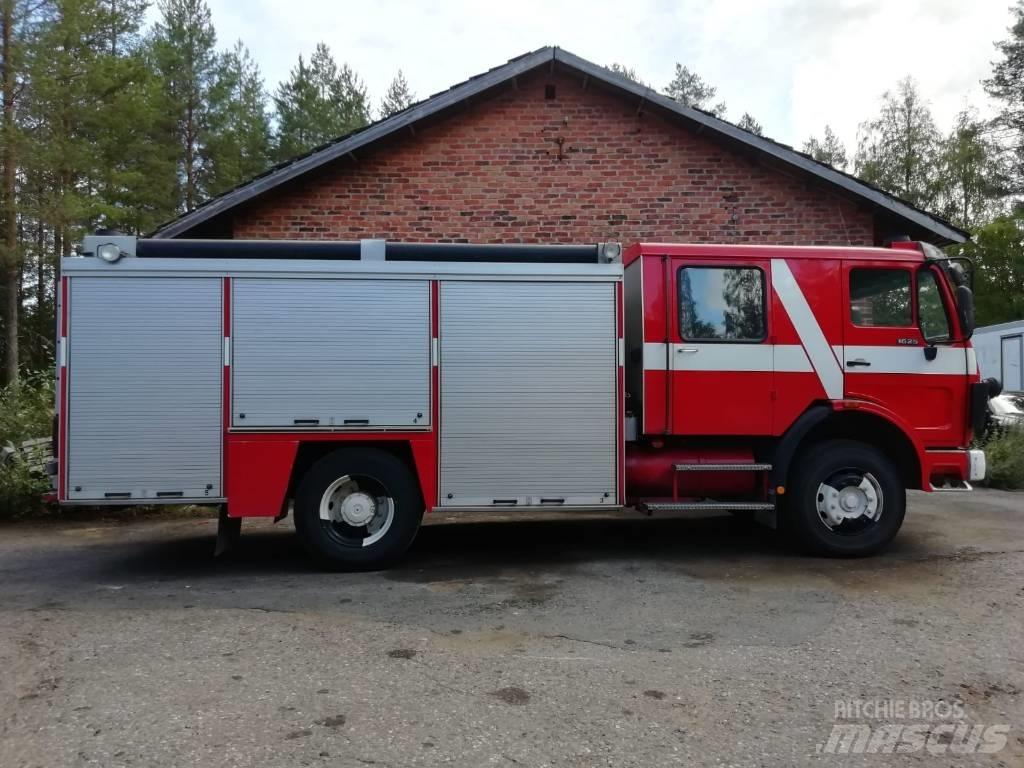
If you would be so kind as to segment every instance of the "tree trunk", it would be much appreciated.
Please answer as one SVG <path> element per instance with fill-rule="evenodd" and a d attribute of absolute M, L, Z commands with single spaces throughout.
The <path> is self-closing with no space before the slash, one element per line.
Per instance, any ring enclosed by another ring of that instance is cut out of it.
<path fill-rule="evenodd" d="M 7 384 L 17 383 L 19 372 L 19 323 L 21 268 L 17 238 L 17 225 L 15 191 L 14 103 L 15 95 L 15 80 L 12 53 L 14 14 L 14 0 L 3 0 L 0 12 L 0 37 L 2 69 L 2 99 L 3 105 L 2 128 L 2 187 L 0 193 L 3 223 L 2 239 L 5 290 L 4 312 L 3 316 L 5 333 L 4 375 Z"/>

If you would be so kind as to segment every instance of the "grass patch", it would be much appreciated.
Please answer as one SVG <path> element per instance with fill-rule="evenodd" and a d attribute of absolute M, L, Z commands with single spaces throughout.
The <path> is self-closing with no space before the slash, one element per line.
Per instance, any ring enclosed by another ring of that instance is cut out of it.
<path fill-rule="evenodd" d="M 985 484 L 991 487 L 1012 490 L 1024 489 L 1024 429 L 1007 429 L 990 435 L 982 445 L 986 455 L 987 473 Z"/>

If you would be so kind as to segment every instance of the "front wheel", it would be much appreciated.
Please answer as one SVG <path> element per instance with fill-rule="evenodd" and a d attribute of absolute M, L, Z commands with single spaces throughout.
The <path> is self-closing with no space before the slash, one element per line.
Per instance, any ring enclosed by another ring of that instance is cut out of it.
<path fill-rule="evenodd" d="M 785 500 L 786 522 L 797 541 L 804 549 L 816 554 L 835 557 L 855 557 L 875 554 L 890 543 L 901 527 L 905 514 L 905 490 L 897 468 L 891 460 L 873 446 L 850 440 L 833 440 L 818 444 L 797 459 Z"/>
<path fill-rule="evenodd" d="M 324 566 L 350 570 L 357 570 L 383 567 L 398 559 L 412 544 L 422 519 L 423 507 L 415 477 L 399 458 L 383 450 L 371 448 L 343 448 L 326 455 L 311 466 L 300 481 L 295 498 L 295 523 L 297 532 L 306 548 Z"/>

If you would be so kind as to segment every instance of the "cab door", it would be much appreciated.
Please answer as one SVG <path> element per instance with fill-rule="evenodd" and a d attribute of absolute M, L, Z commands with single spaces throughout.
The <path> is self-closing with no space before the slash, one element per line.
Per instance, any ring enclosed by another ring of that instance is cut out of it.
<path fill-rule="evenodd" d="M 674 311 L 669 319 L 668 365 L 670 373 L 669 402 L 671 433 L 685 435 L 768 435 L 772 427 L 773 349 L 769 341 L 767 299 L 771 265 L 768 260 L 742 259 L 728 261 L 684 257 L 672 259 L 671 284 Z"/>
<path fill-rule="evenodd" d="M 954 340 L 954 328 L 951 318 L 951 301 L 945 282 L 934 265 L 879 261 L 847 262 L 843 264 L 845 308 L 843 346 L 835 351 L 844 371 L 846 398 L 872 401 L 902 417 L 926 445 L 937 447 L 961 447 L 965 437 L 966 420 L 964 416 L 967 381 L 967 358 L 965 344 Z"/>

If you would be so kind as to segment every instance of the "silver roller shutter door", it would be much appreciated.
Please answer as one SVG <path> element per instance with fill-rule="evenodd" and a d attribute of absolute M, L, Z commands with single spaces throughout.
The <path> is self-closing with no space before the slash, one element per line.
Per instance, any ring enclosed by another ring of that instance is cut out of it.
<path fill-rule="evenodd" d="M 500 505 L 514 500 L 519 505 L 563 502 L 567 506 L 616 503 L 616 351 L 614 285 L 606 283 L 451 282 L 441 284 L 441 505 L 446 506 Z"/>
<path fill-rule="evenodd" d="M 233 425 L 240 427 L 310 427 L 341 426 L 418 427 L 430 424 L 430 296 L 428 280 L 271 278 L 240 278 L 233 280 L 232 315 Z"/>
<path fill-rule="evenodd" d="M 99 500 L 125 497 L 147 499 L 160 497 L 211 498 L 221 496 L 222 402 L 222 282 L 217 278 L 76 277 L 71 279 L 69 349 L 68 499 Z"/>

